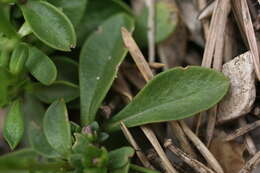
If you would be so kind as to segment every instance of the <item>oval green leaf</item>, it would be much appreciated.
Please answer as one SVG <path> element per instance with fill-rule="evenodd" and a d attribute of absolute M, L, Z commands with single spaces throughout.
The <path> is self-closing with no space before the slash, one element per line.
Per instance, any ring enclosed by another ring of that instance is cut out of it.
<path fill-rule="evenodd" d="M 52 84 L 53 85 L 47 86 L 42 85 L 40 84 L 36 84 L 32 87 L 34 87 L 33 93 L 37 98 L 43 102 L 47 103 L 51 103 L 55 101 L 56 100 L 63 98 L 65 101 L 65 102 L 69 102 L 79 97 L 79 87 L 76 85 L 72 83 L 65 81 L 57 81 Z"/>
<path fill-rule="evenodd" d="M 41 155 L 48 158 L 52 158 L 59 157 L 59 155 L 50 145 L 47 141 L 47 140 L 43 132 L 43 131 L 36 123 L 32 122 L 31 122 L 29 126 L 29 137 L 30 143 L 33 149 Z"/>
<path fill-rule="evenodd" d="M 28 47 L 26 44 L 22 43 L 20 43 L 14 50 L 12 53 L 9 65 L 9 69 L 11 73 L 16 75 L 20 73 L 24 70 L 25 63 L 27 59 L 29 54 Z"/>
<path fill-rule="evenodd" d="M 80 58 L 80 82 L 81 104 L 81 120 L 83 124 L 89 124 L 95 120 L 95 116 L 98 109 L 105 96 L 110 88 L 118 70 L 119 65 L 123 60 L 127 52 L 126 48 L 124 47 L 123 42 L 121 36 L 121 27 L 125 27 L 129 30 L 133 30 L 133 22 L 132 18 L 128 16 L 123 14 L 119 14 L 110 18 L 100 26 L 100 30 L 92 34 L 86 41 L 81 51 Z"/>
<path fill-rule="evenodd" d="M 73 24 L 75 26 L 77 26 L 81 19 L 83 15 L 87 4 L 87 0 L 75 0 L 71 1 L 65 0 L 48 0 L 48 2 L 49 2 L 55 6 L 61 8 L 64 13 L 66 14 Z"/>
<path fill-rule="evenodd" d="M 66 156 L 70 153 L 71 149 L 72 142 L 71 135 L 70 122 L 69 122 L 67 110 L 65 102 L 62 100 L 58 100 L 51 104 L 49 108 L 47 110 L 44 117 L 43 125 L 44 133 L 48 141 L 52 148 L 60 154 L 64 156 Z"/>
<path fill-rule="evenodd" d="M 30 47 L 29 50 L 29 56 L 26 62 L 26 66 L 32 75 L 43 84 L 46 85 L 48 85 L 52 84 L 55 80 L 57 76 L 57 70 L 55 65 L 49 57 L 42 52 L 42 51 L 35 47 Z"/>
<path fill-rule="evenodd" d="M 76 43 L 76 35 L 72 24 L 68 18 L 59 10 L 56 7 L 45 1 L 29 1 L 21 6 L 22 11 L 25 19 L 28 24 L 31 28 L 34 34 L 43 42 L 47 45 L 55 49 L 65 51 L 70 51 L 70 47 L 71 48 L 75 47 Z"/>
<path fill-rule="evenodd" d="M 229 80 L 221 73 L 211 69 L 200 67 L 193 66 L 185 68 L 176 68 L 162 73 L 157 76 L 142 89 L 130 104 L 125 107 L 122 111 L 112 118 L 108 124 L 108 130 L 114 130 L 119 129 L 120 122 L 123 121 L 128 127 L 132 127 L 150 123 L 162 122 L 183 119 L 192 116 L 202 111 L 209 109 L 221 100 L 228 90 L 229 84 Z"/>
<path fill-rule="evenodd" d="M 5 139 L 8 143 L 12 150 L 16 147 L 22 138 L 23 136 L 24 131 L 24 127 L 23 114 L 21 108 L 21 104 L 20 100 L 17 100 L 13 102 L 7 115 L 5 121 L 4 126 L 3 135 Z"/>

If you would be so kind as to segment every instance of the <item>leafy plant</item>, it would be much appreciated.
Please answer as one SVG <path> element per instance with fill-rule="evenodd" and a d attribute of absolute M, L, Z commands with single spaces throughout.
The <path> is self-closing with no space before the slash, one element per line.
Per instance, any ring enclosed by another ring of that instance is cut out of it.
<path fill-rule="evenodd" d="M 208 109 L 218 103 L 228 90 L 229 83 L 226 77 L 219 72 L 209 69 L 200 67 L 174 68 L 158 75 L 142 89 L 132 102 L 111 118 L 104 121 L 97 117 L 99 108 L 107 95 L 117 75 L 120 66 L 127 54 L 127 50 L 124 46 L 120 30 L 124 27 L 130 31 L 134 31 L 135 20 L 130 9 L 120 0 L 109 0 L 105 3 L 101 0 L 79 0 L 75 1 L 55 0 L 30 0 L 26 1 L 18 0 L 0 0 L 0 106 L 8 110 L 4 125 L 4 137 L 13 151 L 22 140 L 25 148 L 0 157 L 0 171 L 35 172 L 39 173 L 43 172 L 92 173 L 127 173 L 131 170 L 149 173 L 155 171 L 140 167 L 131 163 L 131 159 L 135 152 L 131 147 L 123 146 L 109 150 L 107 144 L 103 142 L 115 131 L 119 129 L 120 122 L 124 122 L 129 127 L 134 127 L 150 123 L 161 122 L 186 118 Z M 164 28 L 166 35 L 159 36 L 158 41 L 165 39 L 174 28 L 174 24 L 164 27 L 168 24 L 163 22 L 159 28 Z M 68 120 L 72 117 L 71 111 L 80 109 L 80 125 L 73 121 Z M 166 8 L 163 4 L 159 4 L 158 9 Z M 18 13 L 15 18 L 10 8 Z M 164 15 L 168 16 L 170 12 L 166 11 Z M 23 138 L 24 133 L 30 137 Z M 79 54 L 79 65 L 76 58 Z M 80 38 L 76 47 L 77 38 Z M 97 7 L 104 10 L 93 9 Z"/>

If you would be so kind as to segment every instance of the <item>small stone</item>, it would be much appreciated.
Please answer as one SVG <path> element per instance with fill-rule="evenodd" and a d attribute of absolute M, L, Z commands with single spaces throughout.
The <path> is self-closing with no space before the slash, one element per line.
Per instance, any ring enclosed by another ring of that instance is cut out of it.
<path fill-rule="evenodd" d="M 255 76 L 253 60 L 252 53 L 249 51 L 237 57 L 223 65 L 222 73 L 230 79 L 230 88 L 228 93 L 220 103 L 218 109 L 218 122 L 221 123 L 235 119 L 246 114 L 251 111 L 253 103 L 254 103 L 256 95 L 255 80 Z"/>

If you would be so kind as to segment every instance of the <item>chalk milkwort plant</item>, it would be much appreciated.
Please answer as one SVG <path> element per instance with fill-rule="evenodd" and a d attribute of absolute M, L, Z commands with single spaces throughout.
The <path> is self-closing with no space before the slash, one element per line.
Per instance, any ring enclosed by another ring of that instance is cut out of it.
<path fill-rule="evenodd" d="M 129 161 L 134 154 L 134 150 L 128 146 L 113 147 L 106 143 L 106 139 L 115 132 L 120 130 L 119 125 L 122 120 L 128 128 L 151 123 L 182 119 L 196 114 L 211 107 L 221 100 L 228 90 L 229 82 L 221 73 L 201 67 L 175 68 L 159 74 L 140 91 L 130 104 L 109 119 L 100 121 L 96 115 L 116 76 L 119 66 L 127 55 L 127 51 L 123 44 L 120 28 L 124 27 L 130 31 L 137 30 L 141 32 L 145 30 L 139 23 L 146 21 L 147 13 L 140 18 L 134 17 L 129 7 L 120 0 L 20 0 L 0 0 L 0 106 L 7 111 L 4 124 L 3 135 L 12 150 L 20 144 L 17 150 L 0 157 L 0 172 L 32 173 L 54 173 L 58 172 L 79 173 L 101 173 L 156 172 L 133 164 Z M 167 37 L 175 25 L 161 22 L 157 29 L 161 38 L 156 39 L 159 41 Z M 80 110 L 80 125 L 69 120 L 68 110 Z M 167 9 L 163 9 L 163 16 L 168 15 Z M 159 4 L 158 10 L 162 9 L 164 4 Z"/>

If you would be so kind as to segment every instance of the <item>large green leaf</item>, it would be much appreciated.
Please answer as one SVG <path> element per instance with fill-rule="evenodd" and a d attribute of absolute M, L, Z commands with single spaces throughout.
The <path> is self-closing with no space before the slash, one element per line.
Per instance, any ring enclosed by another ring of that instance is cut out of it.
<path fill-rule="evenodd" d="M 62 100 L 58 100 L 51 104 L 51 105 L 47 110 L 45 114 L 43 125 L 44 133 L 50 145 L 59 153 L 64 156 L 66 156 L 70 153 L 71 149 L 72 142 L 71 135 L 70 122 L 69 122 L 67 110 L 65 102 Z"/>
<path fill-rule="evenodd" d="M 85 40 L 93 31 L 97 30 L 100 25 L 106 20 L 112 16 L 116 14 L 124 12 L 128 14 L 132 13 L 131 12 L 127 6 L 127 5 L 122 2 L 119 1 L 121 0 L 89 0 L 87 4 L 87 8 L 86 9 L 83 17 L 80 22 L 80 24 L 77 28 L 77 32 L 78 40 L 79 44 L 83 44 Z"/>
<path fill-rule="evenodd" d="M 177 11 L 172 4 L 163 1 L 159 1 L 161 2 L 156 3 L 156 23 L 155 21 L 156 27 L 156 36 L 155 40 L 157 43 L 162 41 L 169 37 L 169 35 L 175 31 L 176 26 L 178 22 L 178 18 Z M 148 11 L 147 7 L 144 7 L 141 14 L 136 16 L 136 28 L 134 34 L 136 40 L 140 46 L 146 46 L 147 44 L 147 33 L 149 29 L 148 26 Z"/>
<path fill-rule="evenodd" d="M 61 8 L 62 10 L 68 17 L 70 19 L 74 26 L 77 26 L 81 19 L 84 13 L 86 7 L 87 1 L 87 0 L 53 0 L 48 0 L 48 2 L 49 2 L 57 7 Z"/>
<path fill-rule="evenodd" d="M 76 43 L 76 35 L 72 24 L 68 18 L 59 10 L 54 6 L 45 1 L 29 1 L 21 6 L 22 11 L 25 19 L 28 24 L 31 28 L 34 34 L 43 42 L 53 48 L 64 51 L 70 51 L 70 47 L 71 48 L 75 47 Z"/>
<path fill-rule="evenodd" d="M 118 70 L 120 64 L 124 58 L 127 52 L 123 44 L 120 31 L 121 27 L 125 27 L 129 30 L 133 30 L 133 22 L 132 18 L 124 14 L 119 14 L 108 19 L 104 24 L 100 26 L 100 30 L 92 34 L 86 41 L 81 51 L 80 58 L 80 84 L 81 106 L 81 119 L 83 124 L 89 124 L 95 120 L 95 115 L 102 101 L 110 88 Z"/>
<path fill-rule="evenodd" d="M 17 100 L 13 102 L 7 115 L 5 120 L 3 133 L 4 137 L 8 143 L 12 150 L 13 149 L 18 145 L 23 136 L 24 131 L 24 127 L 23 114 L 21 108 L 21 101 L 19 100 Z"/>
<path fill-rule="evenodd" d="M 192 66 L 191 67 L 181 68 L 176 68 L 162 73 L 157 76 L 143 88 L 130 104 L 110 120 L 108 124 L 108 130 L 114 130 L 119 129 L 120 122 L 123 121 L 128 127 L 132 127 L 150 123 L 161 122 L 186 118 L 208 109 L 215 105 L 215 104 L 221 100 L 228 90 L 229 82 L 227 78 L 221 73 L 207 68 Z"/>
<path fill-rule="evenodd" d="M 29 132 L 30 130 L 29 137 L 30 143 L 34 150 L 40 154 L 46 157 L 50 158 L 54 157 L 54 158 L 59 156 L 59 155 L 50 145 L 47 141 L 47 140 L 43 132 L 43 131 L 36 123 L 32 122 L 31 122 L 29 126 Z"/>
<path fill-rule="evenodd" d="M 33 94 L 40 100 L 46 103 L 51 103 L 58 99 L 64 98 L 65 102 L 69 102 L 79 97 L 79 87 L 76 85 L 72 83 L 65 81 L 57 81 L 52 84 L 53 85 L 48 86 L 46 86 L 39 84 L 35 84 L 34 87 Z"/>
<path fill-rule="evenodd" d="M 40 50 L 35 47 L 30 47 L 29 50 L 29 56 L 26 62 L 26 66 L 32 75 L 43 84 L 45 85 L 49 85 L 53 83 L 55 80 L 57 76 L 57 70 L 55 65 L 50 58 L 46 55 Z"/>

